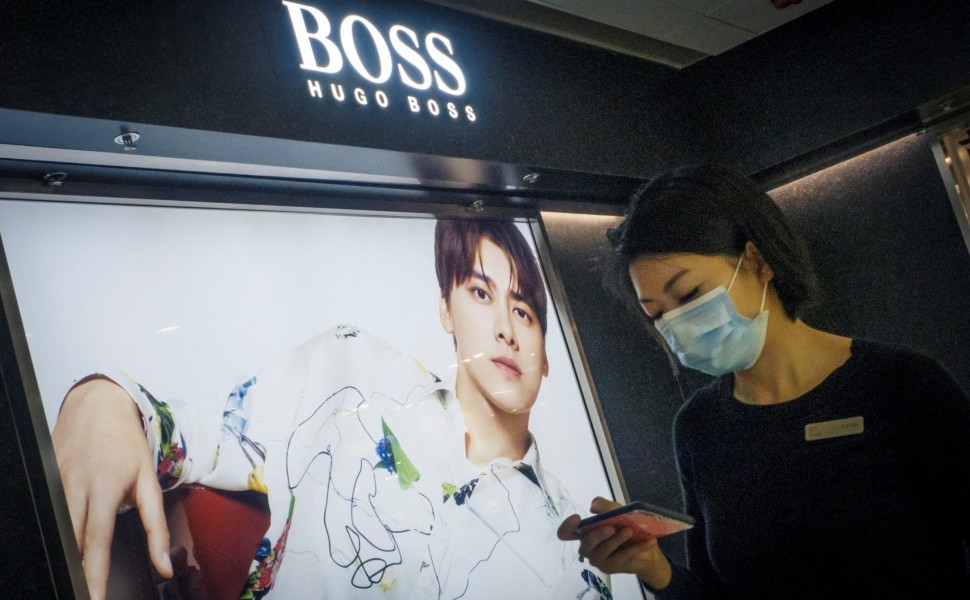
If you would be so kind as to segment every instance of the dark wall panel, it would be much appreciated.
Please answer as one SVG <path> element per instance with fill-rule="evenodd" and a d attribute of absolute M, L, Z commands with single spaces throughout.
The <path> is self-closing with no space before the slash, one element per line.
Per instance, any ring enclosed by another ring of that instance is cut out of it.
<path fill-rule="evenodd" d="M 0 490 L 0 560 L 10 567 L 0 574 L 0 583 L 5 595 L 18 598 L 55 598 L 71 589 L 71 579 L 57 529 L 50 492 L 41 461 L 41 444 L 35 438 L 27 407 L 23 403 L 10 401 L 26 397 L 24 382 L 21 377 L 14 336 L 14 328 L 8 319 L 8 305 L 6 301 L 11 290 L 4 289 L 0 310 L 0 473 L 4 474 Z M 9 279 L 5 256 L 0 250 L 0 278 Z M 0 282 L 6 288 L 8 284 Z"/>
<path fill-rule="evenodd" d="M 970 18 L 970 3 L 954 0 L 942 2 L 837 0 L 719 56 L 699 62 L 685 70 L 682 93 L 694 109 L 694 122 L 706 124 L 697 141 L 699 154 L 737 162 L 748 174 L 764 170 L 915 111 L 917 107 L 970 85 L 970 45 L 966 44 L 966 24 Z"/>
<path fill-rule="evenodd" d="M 812 324 L 846 335 L 893 342 L 919 349 L 937 357 L 955 374 L 966 390 L 970 390 L 970 368 L 966 344 L 970 337 L 970 313 L 967 309 L 970 292 L 970 256 L 930 147 L 934 140 L 932 135 L 913 135 L 774 190 L 771 195 L 807 234 L 826 293 L 816 310 L 806 318 Z"/>
<path fill-rule="evenodd" d="M 37 519 L 19 443 L 6 395 L 0 397 L 0 470 L 4 475 L 4 482 L 0 489 L 0 505 L 3 511 L 2 524 L 0 528 L 0 554 L 7 565 L 17 565 L 0 577 L 5 594 L 18 598 L 55 598 L 53 580 L 50 572 L 39 523 Z"/>

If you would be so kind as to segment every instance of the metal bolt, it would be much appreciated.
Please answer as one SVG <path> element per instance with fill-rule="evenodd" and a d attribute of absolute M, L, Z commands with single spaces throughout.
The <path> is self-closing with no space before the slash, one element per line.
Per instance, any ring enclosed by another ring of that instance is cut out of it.
<path fill-rule="evenodd" d="M 42 179 L 45 184 L 52 186 L 61 186 L 63 182 L 68 176 L 67 172 L 51 172 L 44 175 Z"/>
<path fill-rule="evenodd" d="M 126 131 L 114 138 L 115 143 L 123 146 L 125 151 L 134 151 L 138 149 L 135 143 L 140 138 L 140 134 L 136 132 L 128 132 Z"/>

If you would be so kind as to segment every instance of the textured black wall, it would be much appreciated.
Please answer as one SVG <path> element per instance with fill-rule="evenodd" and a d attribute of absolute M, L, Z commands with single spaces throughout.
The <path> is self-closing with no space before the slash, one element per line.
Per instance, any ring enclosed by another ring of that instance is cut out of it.
<path fill-rule="evenodd" d="M 748 173 L 765 170 L 886 122 L 970 84 L 970 45 L 966 44 L 966 24 L 970 18 L 970 3 L 959 0 L 936 2 L 897 0 L 875 3 L 864 0 L 837 0 L 724 54 L 698 63 L 685 71 L 681 100 L 690 106 L 693 125 L 703 124 L 698 140 L 697 155 L 735 162 Z"/>
<path fill-rule="evenodd" d="M 6 570 L 0 577 L 0 585 L 16 598 L 55 598 L 53 580 L 49 571 L 40 526 L 36 516 L 24 462 L 6 395 L 1 395 L 0 401 L 0 470 L 4 475 L 4 482 L 0 489 L 0 505 L 4 510 L 0 532 L 0 545 L 5 563 L 16 567 Z"/>
<path fill-rule="evenodd" d="M 33 432 L 28 411 L 23 402 L 10 402 L 11 398 L 23 399 L 26 395 L 14 349 L 13 332 L 6 313 L 9 289 L 5 283 L 4 288 L 4 313 L 0 318 L 0 471 L 3 475 L 3 483 L 0 487 L 0 555 L 10 567 L 0 574 L 0 587 L 17 598 L 53 598 L 71 588 L 65 555 L 60 544 L 50 496 L 41 462 L 39 444 Z M 8 278 L 4 256 L 0 251 L 0 277 Z"/>
<path fill-rule="evenodd" d="M 912 135 L 772 191 L 772 196 L 809 237 L 816 265 L 828 295 L 806 320 L 820 327 L 846 335 L 894 342 L 924 351 L 940 359 L 966 389 L 970 391 L 970 361 L 966 347 L 970 336 L 970 313 L 967 309 L 970 292 L 970 256 L 931 150 L 934 135 Z"/>

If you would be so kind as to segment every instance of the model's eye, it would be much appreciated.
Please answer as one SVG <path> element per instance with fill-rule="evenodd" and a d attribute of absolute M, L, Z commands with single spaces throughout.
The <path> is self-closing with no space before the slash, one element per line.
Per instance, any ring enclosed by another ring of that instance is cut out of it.
<path fill-rule="evenodd" d="M 533 320 L 532 316 L 528 310 L 520 307 L 513 308 L 513 312 L 516 316 L 526 324 L 532 324 Z"/>
<path fill-rule="evenodd" d="M 475 286 L 471 290 L 473 295 L 478 301 L 486 302 L 490 300 L 490 297 L 487 291 L 480 287 Z"/>

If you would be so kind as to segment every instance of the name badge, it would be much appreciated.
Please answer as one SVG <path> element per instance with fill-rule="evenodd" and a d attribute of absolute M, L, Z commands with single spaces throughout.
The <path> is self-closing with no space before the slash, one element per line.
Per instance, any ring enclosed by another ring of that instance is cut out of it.
<path fill-rule="evenodd" d="M 848 418 L 808 424 L 805 427 L 805 437 L 806 441 L 814 441 L 838 437 L 861 434 L 864 430 L 864 420 L 862 416 L 857 416 Z"/>

